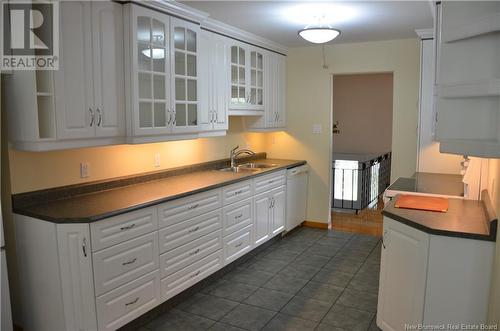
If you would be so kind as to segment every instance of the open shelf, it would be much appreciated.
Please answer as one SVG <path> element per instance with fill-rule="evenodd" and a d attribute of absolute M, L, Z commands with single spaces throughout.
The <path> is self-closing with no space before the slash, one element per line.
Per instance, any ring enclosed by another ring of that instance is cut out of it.
<path fill-rule="evenodd" d="M 496 140 L 473 140 L 452 139 L 448 140 L 444 140 L 440 141 L 440 153 L 447 153 L 479 157 L 496 158 L 500 158 L 500 141 Z"/>
<path fill-rule="evenodd" d="M 500 96 L 500 79 L 484 79 L 486 80 L 474 81 L 469 81 L 452 84 L 445 84 L 439 85 L 438 90 L 438 96 L 442 98 L 456 98 L 479 97 Z"/>
<path fill-rule="evenodd" d="M 443 41 L 448 43 L 457 41 L 478 36 L 490 33 L 500 32 L 500 13 L 494 13 L 492 14 L 488 14 L 475 19 L 471 19 L 459 25 L 455 25 L 454 27 L 449 29 Z"/>

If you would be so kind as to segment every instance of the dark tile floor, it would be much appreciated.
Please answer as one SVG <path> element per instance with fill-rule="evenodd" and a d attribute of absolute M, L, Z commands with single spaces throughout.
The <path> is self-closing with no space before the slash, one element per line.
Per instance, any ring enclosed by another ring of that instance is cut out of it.
<path fill-rule="evenodd" d="M 301 228 L 248 260 L 238 267 L 185 300 L 141 329 L 154 331 L 175 330 L 183 331 L 196 330 L 267 330 L 271 331 L 290 330 L 305 331 L 309 330 L 352 331 L 364 330 L 365 331 L 376 330 L 375 317 L 377 304 L 380 251 L 380 237 L 307 228 Z"/>

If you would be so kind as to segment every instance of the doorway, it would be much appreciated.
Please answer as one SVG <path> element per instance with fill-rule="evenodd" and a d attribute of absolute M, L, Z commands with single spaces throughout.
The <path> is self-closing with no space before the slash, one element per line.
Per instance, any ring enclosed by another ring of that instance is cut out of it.
<path fill-rule="evenodd" d="M 382 235 L 382 216 L 383 202 L 380 196 L 389 184 L 390 178 L 393 110 L 393 72 L 382 73 L 369 73 L 334 75 L 332 79 L 332 139 L 331 144 L 332 148 L 331 215 L 331 225 L 333 229 L 377 235 Z"/>

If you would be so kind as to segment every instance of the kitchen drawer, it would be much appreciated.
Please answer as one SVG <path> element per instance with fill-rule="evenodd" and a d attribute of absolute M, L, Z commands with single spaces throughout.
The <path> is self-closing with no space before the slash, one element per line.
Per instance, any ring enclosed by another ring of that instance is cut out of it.
<path fill-rule="evenodd" d="M 254 193 L 257 194 L 265 192 L 273 188 L 286 184 L 286 170 L 276 172 L 254 179 Z"/>
<path fill-rule="evenodd" d="M 98 326 L 100 331 L 107 330 L 115 330 L 145 313 L 160 303 L 160 281 L 159 270 L 155 271 L 145 275 L 116 289 L 97 298 L 96 302 Z"/>
<path fill-rule="evenodd" d="M 226 186 L 222 188 L 222 197 L 224 206 L 237 202 L 250 197 L 253 195 L 253 184 L 251 180 L 242 182 Z"/>
<path fill-rule="evenodd" d="M 221 190 L 219 189 L 209 191 L 197 194 L 167 202 L 158 206 L 159 224 L 160 228 L 175 224 L 193 217 L 204 214 L 210 211 L 220 208 L 222 205 Z"/>
<path fill-rule="evenodd" d="M 253 222 L 252 215 L 252 198 L 247 199 L 223 208 L 223 236 L 228 235 L 252 223 Z"/>
<path fill-rule="evenodd" d="M 223 238 L 224 262 L 225 265 L 235 260 L 248 252 L 252 249 L 253 238 L 253 234 L 252 225 L 250 225 L 228 236 Z"/>
<path fill-rule="evenodd" d="M 158 233 L 154 232 L 128 241 L 97 252 L 93 253 L 93 260 L 95 291 L 97 296 L 135 279 L 136 278 L 158 268 L 159 259 L 158 244 Z"/>
<path fill-rule="evenodd" d="M 213 232 L 222 228 L 222 220 L 221 209 L 180 222 L 179 222 L 159 230 L 159 244 L 160 252 L 163 253 L 188 243 L 196 239 Z"/>
<path fill-rule="evenodd" d="M 108 247 L 156 230 L 158 229 L 157 207 L 150 207 L 108 218 L 107 219 L 90 224 L 92 243 L 92 250 L 95 251 Z"/>
<path fill-rule="evenodd" d="M 222 250 L 220 250 L 208 256 L 173 274 L 162 279 L 161 282 L 161 290 L 162 302 L 172 297 L 200 281 L 220 269 L 223 265 Z"/>
<path fill-rule="evenodd" d="M 160 262 L 161 276 L 165 277 L 178 271 L 190 265 L 200 259 L 217 251 L 222 249 L 222 238 L 221 231 L 217 230 L 216 231 L 192 241 L 184 245 L 160 255 Z"/>

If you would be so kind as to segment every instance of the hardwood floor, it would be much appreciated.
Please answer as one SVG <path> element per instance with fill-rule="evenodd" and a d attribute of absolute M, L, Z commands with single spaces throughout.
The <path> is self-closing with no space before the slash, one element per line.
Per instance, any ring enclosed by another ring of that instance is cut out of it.
<path fill-rule="evenodd" d="M 382 236 L 382 232 L 383 218 L 381 212 L 384 207 L 384 204 L 381 197 L 377 202 L 361 211 L 357 215 L 354 213 L 332 211 L 332 223 L 331 227 L 332 229 L 356 233 Z"/>

